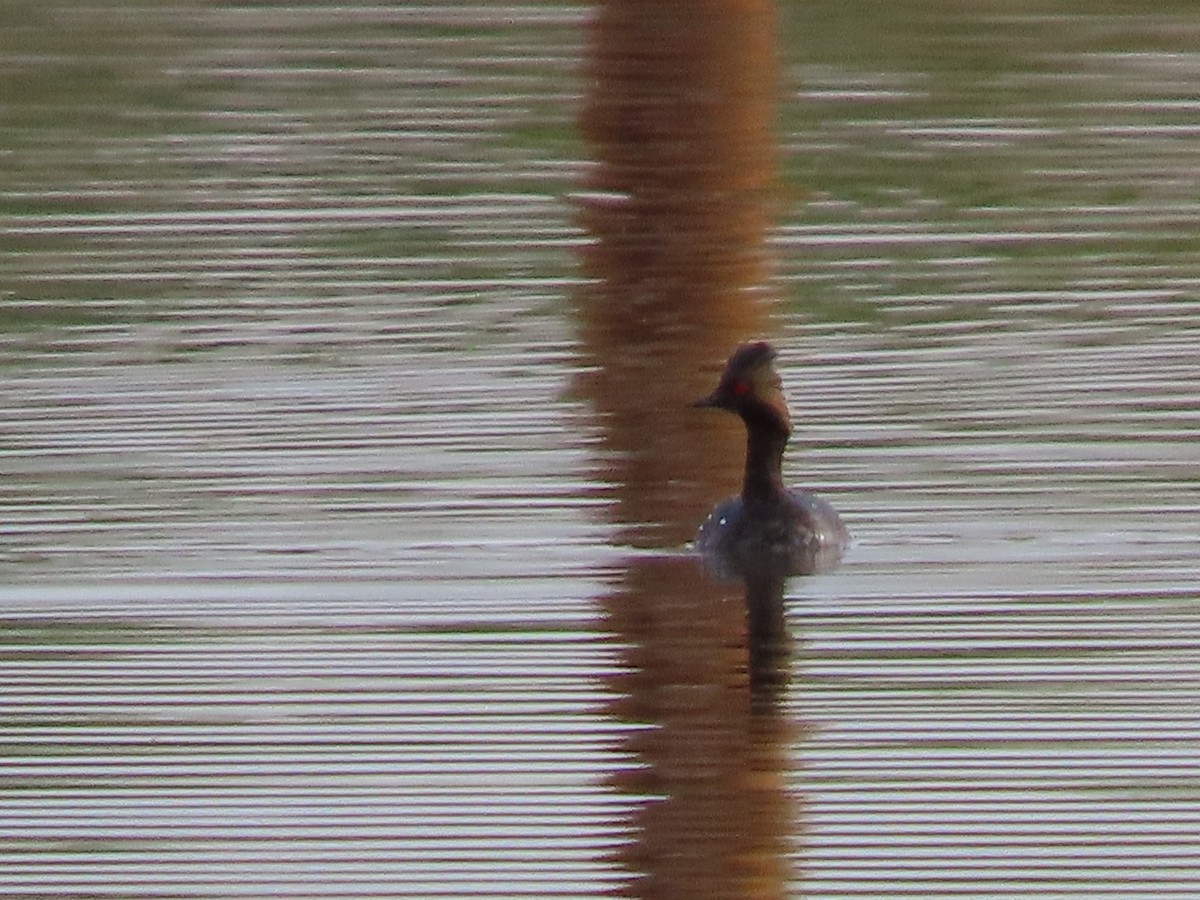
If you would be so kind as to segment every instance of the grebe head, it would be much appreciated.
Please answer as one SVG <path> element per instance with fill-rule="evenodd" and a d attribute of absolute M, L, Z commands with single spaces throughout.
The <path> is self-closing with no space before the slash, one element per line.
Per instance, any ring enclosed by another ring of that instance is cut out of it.
<path fill-rule="evenodd" d="M 759 341 L 740 345 L 729 358 L 717 387 L 710 395 L 696 402 L 694 406 L 724 409 L 740 416 L 749 427 L 770 427 L 780 430 L 785 436 L 791 433 L 791 422 L 783 392 L 781 379 L 772 364 L 777 355 L 771 344 Z"/>

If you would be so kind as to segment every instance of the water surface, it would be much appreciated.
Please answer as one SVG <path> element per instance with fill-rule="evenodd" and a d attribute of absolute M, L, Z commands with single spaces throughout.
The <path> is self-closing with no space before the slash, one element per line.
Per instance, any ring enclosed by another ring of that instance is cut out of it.
<path fill-rule="evenodd" d="M 2 28 L 6 81 L 23 86 L 7 102 L 0 335 L 7 377 L 0 398 L 0 721 L 0 885 L 11 896 L 684 896 L 1185 897 L 1200 875 L 1200 613 L 1197 606 L 1200 257 L 1194 237 L 1196 15 L 1179 5 L 1045 3 L 1021 9 L 785 3 L 779 20 L 781 177 L 770 239 L 769 322 L 798 428 L 787 473 L 830 496 L 859 540 L 838 573 L 788 582 L 788 676 L 765 697 L 746 678 L 739 589 L 707 581 L 681 546 L 706 508 L 737 485 L 737 429 L 672 408 L 616 422 L 611 390 L 655 394 L 653 349 L 627 338 L 623 359 L 607 356 L 580 305 L 584 278 L 575 252 L 590 241 L 572 199 L 590 172 L 578 127 L 589 10 L 562 5 L 373 7 L 41 4 Z M 655 451 L 656 421 L 695 430 L 687 464 Z M 672 362 L 699 385 L 711 378 L 724 350 Z"/>

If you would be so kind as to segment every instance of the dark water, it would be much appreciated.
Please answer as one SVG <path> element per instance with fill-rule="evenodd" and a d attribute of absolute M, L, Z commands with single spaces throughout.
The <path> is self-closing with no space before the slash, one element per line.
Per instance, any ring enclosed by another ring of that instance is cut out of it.
<path fill-rule="evenodd" d="M 660 402 L 661 344 L 642 344 L 588 312 L 578 252 L 590 242 L 573 197 L 588 180 L 590 150 L 578 129 L 591 10 L 561 5 L 19 5 L 0 13 L 3 78 L 0 453 L 0 892 L 10 896 L 1192 897 L 1200 871 L 1200 494 L 1194 438 L 1200 413 L 1200 245 L 1196 238 L 1198 15 L 1185 4 L 870 5 L 784 4 L 777 38 L 782 88 L 765 336 L 775 340 L 797 428 L 787 472 L 832 499 L 859 540 L 839 571 L 785 586 L 794 646 L 768 695 L 748 682 L 740 592 L 708 580 L 681 547 L 707 508 L 737 484 L 737 429 Z M 674 361 L 691 386 L 707 384 L 735 335 Z"/>

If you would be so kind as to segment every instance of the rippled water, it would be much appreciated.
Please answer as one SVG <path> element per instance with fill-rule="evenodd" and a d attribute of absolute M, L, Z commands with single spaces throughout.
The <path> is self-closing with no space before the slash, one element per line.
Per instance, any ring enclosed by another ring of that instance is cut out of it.
<path fill-rule="evenodd" d="M 0 887 L 7 896 L 761 896 L 1188 897 L 1200 875 L 1200 538 L 1194 437 L 1200 412 L 1200 255 L 1195 238 L 1197 16 L 1184 6 L 1044 3 L 1008 11 L 838 3 L 788 4 L 780 18 L 782 154 L 769 321 L 798 428 L 787 471 L 832 499 L 859 540 L 838 572 L 786 585 L 793 644 L 781 686 L 749 683 L 739 591 L 708 580 L 681 547 L 709 505 L 734 488 L 740 463 L 736 428 L 663 398 L 664 355 L 686 376 L 677 393 L 708 384 L 735 334 L 672 345 L 635 324 L 608 348 L 588 312 L 576 251 L 590 243 L 575 206 L 591 151 L 578 134 L 590 10 L 570 6 L 42 5 L 4 14 L 5 123 L 0 314 L 0 562 Z"/>

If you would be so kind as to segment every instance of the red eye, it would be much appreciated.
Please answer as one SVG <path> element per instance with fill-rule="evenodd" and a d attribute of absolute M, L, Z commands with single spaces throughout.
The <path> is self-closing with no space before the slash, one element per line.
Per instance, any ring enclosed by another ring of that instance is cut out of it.
<path fill-rule="evenodd" d="M 750 388 L 748 384 L 744 381 L 738 380 L 733 383 L 731 387 L 732 393 L 737 396 L 744 396 L 749 392 Z"/>

